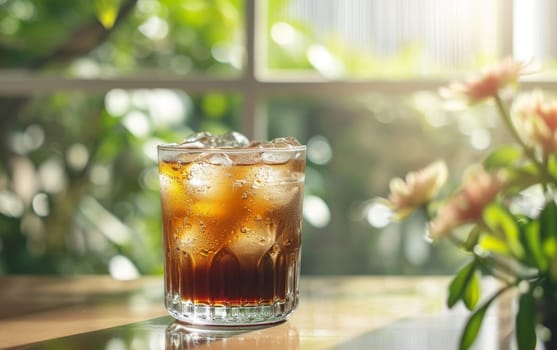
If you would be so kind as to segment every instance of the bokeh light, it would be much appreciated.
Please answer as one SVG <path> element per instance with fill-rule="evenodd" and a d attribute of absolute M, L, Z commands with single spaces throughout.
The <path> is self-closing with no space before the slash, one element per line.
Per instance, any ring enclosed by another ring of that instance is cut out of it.
<path fill-rule="evenodd" d="M 317 135 L 310 138 L 307 143 L 307 156 L 310 161 L 314 163 L 319 165 L 323 165 L 329 163 L 333 157 L 333 153 L 332 148 L 327 138 L 321 135 Z"/>
<path fill-rule="evenodd" d="M 110 259 L 109 264 L 109 272 L 112 277 L 117 280 L 132 280 L 138 278 L 140 275 L 137 269 L 133 263 L 130 259 L 122 255 L 116 255 Z"/>
<path fill-rule="evenodd" d="M 330 209 L 326 203 L 322 198 L 313 195 L 305 196 L 303 206 L 303 216 L 306 221 L 313 226 L 319 228 L 325 227 L 329 224 L 331 217 Z"/>

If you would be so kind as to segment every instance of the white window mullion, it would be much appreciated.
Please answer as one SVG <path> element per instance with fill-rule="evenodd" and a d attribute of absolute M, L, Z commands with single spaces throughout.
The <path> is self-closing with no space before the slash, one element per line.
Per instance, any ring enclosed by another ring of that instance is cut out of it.
<path fill-rule="evenodd" d="M 262 64 L 258 61 L 261 38 L 257 35 L 260 31 L 265 32 L 265 25 L 258 21 L 262 14 L 258 6 L 257 0 L 245 0 L 245 38 L 246 58 L 242 77 L 239 87 L 243 96 L 243 104 L 242 127 L 245 134 L 251 139 L 266 139 L 266 110 L 263 104 L 264 96 L 260 92 L 260 84 L 257 78 L 258 67 Z"/>
<path fill-rule="evenodd" d="M 514 29 L 513 31 L 514 23 L 513 17 L 514 11 L 514 0 L 500 0 L 498 5 L 500 9 L 500 18 L 499 22 L 500 24 L 499 29 L 500 47 L 499 49 L 502 57 L 509 57 L 513 56 L 513 42 L 514 40 L 513 35 Z"/>

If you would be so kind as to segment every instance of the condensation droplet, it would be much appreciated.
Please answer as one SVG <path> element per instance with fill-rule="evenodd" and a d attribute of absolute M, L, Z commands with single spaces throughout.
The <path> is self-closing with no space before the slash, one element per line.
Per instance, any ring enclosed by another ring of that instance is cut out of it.
<path fill-rule="evenodd" d="M 246 186 L 247 182 L 247 180 L 243 179 L 239 180 L 235 180 L 233 183 L 233 188 L 235 189 L 240 188 Z M 232 176 L 232 174 L 227 174 L 230 176 Z"/>

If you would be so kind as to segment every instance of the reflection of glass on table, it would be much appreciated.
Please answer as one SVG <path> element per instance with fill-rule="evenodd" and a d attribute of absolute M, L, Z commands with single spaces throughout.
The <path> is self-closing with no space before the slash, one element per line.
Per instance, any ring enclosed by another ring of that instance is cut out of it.
<path fill-rule="evenodd" d="M 298 330 L 288 322 L 284 322 L 273 326 L 256 326 L 248 329 L 244 328 L 235 329 L 230 327 L 224 328 L 206 328 L 194 327 L 175 321 L 166 328 L 166 333 L 165 340 L 166 350 L 178 350 L 191 349 L 198 346 L 219 342 L 218 347 L 222 349 L 254 349 L 277 350 L 299 350 L 300 342 Z"/>

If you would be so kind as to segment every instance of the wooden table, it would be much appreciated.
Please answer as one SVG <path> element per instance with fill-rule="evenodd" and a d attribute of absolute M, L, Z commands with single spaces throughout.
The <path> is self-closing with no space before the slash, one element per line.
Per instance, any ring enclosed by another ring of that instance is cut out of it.
<path fill-rule="evenodd" d="M 88 276 L 68 278 L 52 277 L 0 276 L 0 348 L 43 349 L 193 349 L 414 349 L 455 349 L 467 313 L 461 308 L 448 312 L 444 306 L 448 279 L 443 277 L 310 277 L 304 276 L 301 281 L 300 305 L 287 321 L 274 326 L 238 331 L 219 332 L 185 328 L 167 315 L 162 302 L 162 277 L 146 277 L 130 281 L 117 281 L 107 276 Z M 509 310 L 508 305 L 488 314 L 474 349 L 504 349 L 508 347 L 509 331 L 503 326 Z"/>

